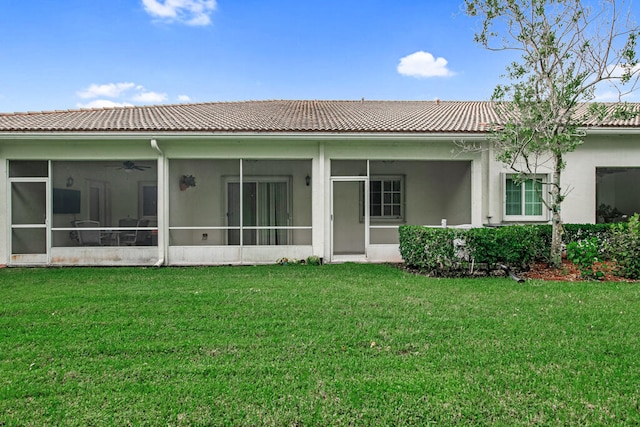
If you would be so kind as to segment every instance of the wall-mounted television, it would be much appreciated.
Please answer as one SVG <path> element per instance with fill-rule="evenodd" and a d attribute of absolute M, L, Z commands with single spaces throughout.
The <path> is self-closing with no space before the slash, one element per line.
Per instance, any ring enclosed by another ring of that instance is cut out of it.
<path fill-rule="evenodd" d="M 53 214 L 79 214 L 81 210 L 81 192 L 78 190 L 55 188 L 53 190 Z"/>

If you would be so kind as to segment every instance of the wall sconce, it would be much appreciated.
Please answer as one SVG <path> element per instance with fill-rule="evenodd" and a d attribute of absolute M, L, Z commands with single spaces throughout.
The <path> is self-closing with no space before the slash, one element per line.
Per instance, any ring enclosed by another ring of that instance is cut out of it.
<path fill-rule="evenodd" d="M 74 183 L 74 180 L 72 176 L 69 176 L 67 179 L 66 183 L 66 187 L 72 187 Z"/>
<path fill-rule="evenodd" d="M 180 184 L 180 190 L 183 191 L 190 187 L 194 187 L 196 186 L 195 177 L 191 175 L 182 175 L 180 178 L 179 186 Z"/>
<path fill-rule="evenodd" d="M 306 186 L 309 186 L 311 181 L 311 177 L 307 174 L 305 178 L 305 180 Z"/>

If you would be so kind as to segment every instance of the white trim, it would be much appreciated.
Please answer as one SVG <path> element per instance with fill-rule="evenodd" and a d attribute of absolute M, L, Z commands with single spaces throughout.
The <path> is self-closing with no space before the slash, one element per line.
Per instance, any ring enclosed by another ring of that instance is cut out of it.
<path fill-rule="evenodd" d="M 311 162 L 311 186 L 308 191 L 311 191 L 311 227 L 312 225 L 311 235 L 312 253 L 324 259 L 327 254 L 325 252 L 328 246 L 326 243 L 327 239 L 325 237 L 329 222 L 326 213 L 327 194 L 326 173 L 326 168 L 328 163 L 325 158 L 325 142 L 318 142 L 318 150 L 316 155 Z"/>
<path fill-rule="evenodd" d="M 156 181 L 158 186 L 157 191 L 157 215 L 156 224 L 158 260 L 155 265 L 158 266 L 165 265 L 168 258 L 168 238 L 169 232 L 168 225 L 169 209 L 167 201 L 169 200 L 168 195 L 169 190 L 168 173 L 168 160 L 155 139 L 150 140 L 151 145 L 159 154 L 157 161 L 157 172 Z"/>
<path fill-rule="evenodd" d="M 9 265 L 32 265 L 37 266 L 49 264 L 51 259 L 51 235 L 52 201 L 51 180 L 52 164 L 51 160 L 47 160 L 35 159 L 26 161 L 43 162 L 47 162 L 47 176 L 43 177 L 10 177 L 10 163 L 12 160 L 6 159 L 6 177 L 7 201 L 6 206 L 8 218 L 7 225 L 7 249 L 10 261 Z M 43 223 L 29 224 L 13 224 L 13 212 L 12 203 L 13 183 L 42 183 L 45 187 L 45 217 Z M 13 229 L 29 229 L 33 230 L 40 229 L 45 229 L 45 253 L 23 254 L 13 254 Z M 18 161 L 24 161 L 26 160 L 15 160 Z"/>
<path fill-rule="evenodd" d="M 369 162 L 367 159 L 367 176 L 335 176 L 330 178 L 330 245 L 329 249 L 330 258 L 330 262 L 365 262 L 367 258 L 367 252 L 369 244 L 369 228 L 370 224 L 369 215 Z M 364 228 L 365 232 L 364 239 L 364 254 L 345 255 L 335 254 L 334 250 L 335 246 L 334 237 L 335 211 L 334 182 L 360 182 L 364 183 L 364 191 L 365 195 L 364 206 L 365 211 L 364 220 Z"/>
<path fill-rule="evenodd" d="M 541 179 L 543 188 L 541 198 L 542 196 L 541 207 L 542 211 L 541 215 L 528 215 L 524 214 L 518 215 L 507 215 L 506 204 L 507 199 L 506 194 L 506 181 L 513 176 L 517 175 L 516 173 L 504 172 L 501 175 L 502 220 L 506 222 L 545 222 L 549 220 L 549 214 L 545 202 L 547 199 L 547 192 L 544 188 L 549 185 L 548 182 L 549 174 L 536 174 L 526 179 Z M 524 212 L 525 206 L 524 186 L 521 200 L 522 206 L 522 212 Z"/>
<path fill-rule="evenodd" d="M 308 140 L 317 141 L 320 137 L 323 141 L 360 140 L 407 141 L 424 140 L 445 140 L 486 141 L 488 134 L 448 132 L 438 133 L 413 133 L 409 134 L 401 132 L 396 133 L 390 132 L 371 133 L 349 132 L 305 132 L 301 134 L 293 132 L 209 132 L 156 132 L 117 132 L 104 130 L 104 133 L 98 132 L 30 132 L 26 134 L 22 132 L 0 132 L 0 140 L 40 140 L 44 139 L 63 140 L 77 140 L 75 139 L 104 141 L 121 140 L 136 140 L 148 142 L 150 138 L 159 141 L 166 142 L 172 139 L 188 140 L 207 139 L 256 140 Z M 608 133 L 615 134 L 626 129 L 620 129 Z M 639 129 L 636 133 L 640 133 Z"/>

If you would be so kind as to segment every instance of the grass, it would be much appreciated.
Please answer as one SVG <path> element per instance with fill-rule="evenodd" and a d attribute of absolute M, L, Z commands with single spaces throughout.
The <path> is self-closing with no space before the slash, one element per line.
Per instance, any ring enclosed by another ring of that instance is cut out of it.
<path fill-rule="evenodd" d="M 528 282 L 521 285 L 507 279 L 433 279 L 411 275 L 389 266 L 344 264 L 318 267 L 288 266 L 141 269 L 127 268 L 1 269 L 0 277 L 0 425 L 436 425 L 634 425 L 640 422 L 640 286 L 632 283 L 582 283 Z"/>

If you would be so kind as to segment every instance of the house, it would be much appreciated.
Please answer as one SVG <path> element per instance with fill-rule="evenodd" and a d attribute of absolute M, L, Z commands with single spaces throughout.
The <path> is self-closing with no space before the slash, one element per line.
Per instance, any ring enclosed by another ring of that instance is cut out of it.
<path fill-rule="evenodd" d="M 255 101 L 0 114 L 0 199 L 6 201 L 0 208 L 0 265 L 205 265 L 271 263 L 282 257 L 302 259 L 315 254 L 328 262 L 400 262 L 397 228 L 403 224 L 467 226 L 549 222 L 549 216 L 536 193 L 536 180 L 519 186 L 501 163 L 496 162 L 487 140 L 487 124 L 499 122 L 491 102 L 359 101 Z M 567 157 L 568 166 L 562 177 L 569 191 L 563 210 L 565 222 L 586 223 L 613 221 L 640 210 L 640 119 L 589 126 L 585 143 Z M 460 151 L 459 142 L 482 146 L 486 150 Z"/>

